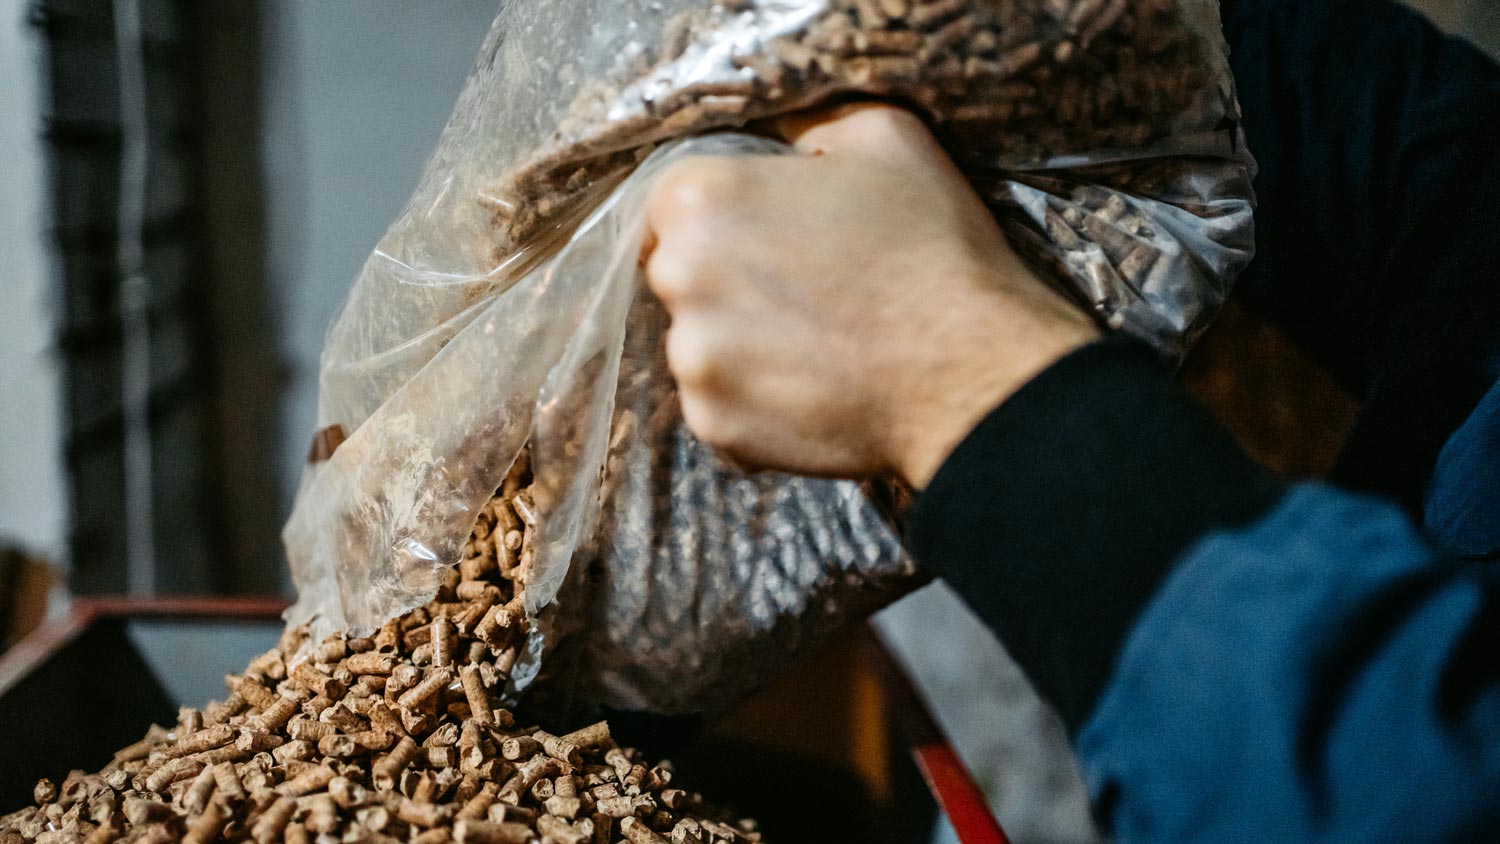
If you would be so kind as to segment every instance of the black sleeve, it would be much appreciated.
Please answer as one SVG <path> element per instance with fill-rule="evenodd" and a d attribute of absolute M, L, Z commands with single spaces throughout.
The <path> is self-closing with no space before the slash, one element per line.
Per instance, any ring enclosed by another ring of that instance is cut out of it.
<path fill-rule="evenodd" d="M 1418 14 L 1389 0 L 1224 0 L 1222 10 L 1250 148 L 1258 160 L 1257 258 L 1242 279 L 1238 296 L 1281 327 L 1344 382 L 1363 402 L 1363 410 L 1332 478 L 1341 485 L 1390 495 L 1416 512 L 1438 451 L 1500 374 L 1500 284 L 1496 280 L 1494 232 L 1500 195 L 1500 69 L 1470 45 L 1444 36 Z"/>
<path fill-rule="evenodd" d="M 1251 146 L 1259 161 L 1258 259 L 1242 282 L 1242 291 L 1365 400 L 1362 416 L 1340 464 L 1340 483 L 1397 497 L 1414 510 L 1441 447 L 1500 374 L 1500 292 L 1489 247 L 1493 198 L 1500 198 L 1500 73 L 1472 48 L 1442 36 L 1418 16 L 1385 0 L 1231 0 L 1223 8 Z M 1189 546 L 1210 532 L 1252 523 L 1283 498 L 1284 489 L 1250 462 L 1144 349 L 1116 339 L 1080 350 L 1047 370 L 984 420 L 946 461 L 911 513 L 910 540 L 915 554 L 947 579 L 1003 641 L 1071 728 L 1080 726 L 1108 681 L 1125 636 Z"/>
<path fill-rule="evenodd" d="M 1191 543 L 1211 530 L 1246 523 L 1269 509 L 1283 493 L 1175 383 L 1148 348 L 1116 338 L 1081 349 L 1050 367 L 989 415 L 949 457 L 913 508 L 908 534 L 914 554 L 945 578 L 1002 640 L 1045 697 L 1056 704 L 1070 729 L 1082 723 L 1108 679 L 1123 638 L 1173 565 Z"/>

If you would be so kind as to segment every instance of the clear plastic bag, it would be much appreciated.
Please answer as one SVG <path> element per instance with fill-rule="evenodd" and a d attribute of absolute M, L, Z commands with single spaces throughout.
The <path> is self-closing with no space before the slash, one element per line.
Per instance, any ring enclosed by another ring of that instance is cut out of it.
<path fill-rule="evenodd" d="M 511 691 L 532 686 L 545 662 L 548 689 L 577 703 L 671 712 L 708 710 L 734 701 L 822 631 L 892 600 L 922 580 L 890 526 L 856 483 L 738 473 L 684 430 L 660 346 L 666 317 L 637 281 L 642 198 L 659 168 L 682 155 L 785 154 L 785 146 L 742 134 L 692 135 L 853 93 L 897 98 L 927 116 L 1022 251 L 1100 317 L 1177 355 L 1217 307 L 1250 251 L 1250 161 L 1241 146 L 1215 4 L 1201 0 L 847 0 L 597 0 L 565 3 L 517 0 L 504 4 L 415 196 L 368 260 L 326 342 L 320 381 L 320 424 L 350 432 L 328 461 L 309 467 L 284 537 L 300 595 L 289 621 L 315 621 L 315 631 L 367 630 L 429 599 L 515 457 L 530 443 L 539 524 L 524 596 L 534 626 Z M 1131 98 L 1118 89 L 1139 76 L 1144 87 Z M 1123 117 L 1104 121 L 1106 103 Z"/>

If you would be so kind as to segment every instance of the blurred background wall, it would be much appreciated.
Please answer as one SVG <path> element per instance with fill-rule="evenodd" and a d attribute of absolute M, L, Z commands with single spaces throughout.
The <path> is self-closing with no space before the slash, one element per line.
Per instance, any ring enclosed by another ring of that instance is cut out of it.
<path fill-rule="evenodd" d="M 315 2 L 268 0 L 262 4 L 264 24 L 262 154 L 267 222 L 267 279 L 280 320 L 278 342 L 286 368 L 280 422 L 284 434 L 276 455 L 282 501 L 289 502 L 315 425 L 317 367 L 325 330 L 366 256 L 405 202 L 436 140 L 496 9 L 494 0 L 451 0 L 437 7 L 394 0 Z"/>
<path fill-rule="evenodd" d="M 5 150 L 0 189 L 0 254 L 3 258 L 0 307 L 0 453 L 0 545 L 9 542 L 58 559 L 67 556 L 66 470 L 61 457 L 61 416 L 60 373 L 55 349 L 56 281 L 47 240 L 48 198 L 45 156 L 41 142 L 42 50 L 26 23 L 26 4 L 20 0 L 0 0 L 0 150 Z"/>
<path fill-rule="evenodd" d="M 1485 50 L 1490 56 L 1500 59 L 1500 5 L 1492 0 L 1407 0 L 1408 4 L 1424 13 L 1441 28 L 1465 38 Z"/>

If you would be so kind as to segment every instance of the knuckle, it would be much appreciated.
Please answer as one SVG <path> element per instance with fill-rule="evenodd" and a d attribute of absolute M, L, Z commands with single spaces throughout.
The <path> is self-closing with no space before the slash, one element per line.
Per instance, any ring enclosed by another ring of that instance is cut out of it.
<path fill-rule="evenodd" d="M 725 158 L 698 157 L 676 162 L 663 171 L 656 186 L 652 211 L 660 218 L 700 218 L 723 209 L 738 195 L 743 183 L 743 172 L 734 160 Z"/>
<path fill-rule="evenodd" d="M 925 125 L 919 117 L 910 110 L 889 104 L 874 104 L 861 109 L 847 128 L 852 132 L 867 136 L 875 136 L 896 139 L 905 139 L 926 131 Z"/>
<path fill-rule="evenodd" d="M 668 247 L 659 247 L 649 260 L 645 269 L 647 282 L 653 293 L 668 306 L 691 298 L 698 283 L 696 262 L 691 255 L 684 255 L 679 249 Z"/>
<path fill-rule="evenodd" d="M 736 446 L 728 419 L 725 414 L 710 402 L 696 395 L 683 395 L 682 404 L 683 421 L 690 431 L 703 443 L 717 450 L 731 450 Z"/>
<path fill-rule="evenodd" d="M 691 388 L 702 387 L 715 383 L 718 371 L 718 363 L 712 342 L 706 333 L 698 330 L 692 322 L 679 322 L 668 331 L 666 341 L 666 355 L 669 368 L 679 383 Z"/>

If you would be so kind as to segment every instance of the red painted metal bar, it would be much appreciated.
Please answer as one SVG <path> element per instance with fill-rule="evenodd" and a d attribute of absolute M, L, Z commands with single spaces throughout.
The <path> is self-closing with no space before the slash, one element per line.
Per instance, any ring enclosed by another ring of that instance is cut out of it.
<path fill-rule="evenodd" d="M 189 596 L 150 598 L 146 599 L 123 596 L 100 596 L 74 599 L 75 610 L 85 613 L 89 620 L 120 617 L 133 619 L 168 618 L 198 618 L 224 620 L 276 620 L 289 605 L 287 599 L 277 596 L 214 597 Z"/>
<path fill-rule="evenodd" d="M 905 738 L 914 762 L 944 814 L 950 822 L 962 844 L 1010 844 L 1010 840 L 989 808 L 984 796 L 952 746 L 933 719 L 925 703 L 907 673 L 876 632 L 872 629 L 871 643 L 872 661 L 883 682 L 890 711 L 898 729 Z"/>
<path fill-rule="evenodd" d="M 153 618 L 199 618 L 257 620 L 276 620 L 288 605 L 283 597 L 222 598 L 184 597 L 143 599 L 124 596 L 75 598 L 66 613 L 45 623 L 0 656 L 0 694 L 4 694 L 21 679 L 43 664 L 97 621 L 112 618 L 148 619 Z"/>
<path fill-rule="evenodd" d="M 84 632 L 90 621 L 89 617 L 79 612 L 76 607 L 65 614 L 47 621 L 27 635 L 0 656 L 0 695 L 3 695 L 23 679 Z"/>

